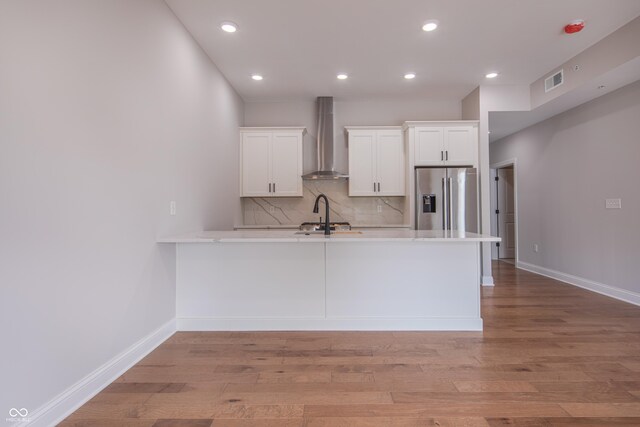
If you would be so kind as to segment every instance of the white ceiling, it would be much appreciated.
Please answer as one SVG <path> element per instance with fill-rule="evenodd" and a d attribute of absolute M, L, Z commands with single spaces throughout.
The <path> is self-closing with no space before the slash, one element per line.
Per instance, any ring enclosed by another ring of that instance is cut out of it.
<path fill-rule="evenodd" d="M 528 84 L 617 29 L 640 14 L 640 0 L 302 0 L 165 0 L 245 101 L 299 100 L 331 95 L 342 100 L 393 97 L 427 97 L 431 99 L 461 99 L 478 85 L 486 82 L 484 74 L 495 69 L 501 75 L 490 84 Z M 562 34 L 562 28 L 568 22 L 578 18 L 586 20 L 586 30 L 571 36 Z M 219 28 L 221 21 L 234 21 L 240 28 L 236 34 L 223 33 Z M 422 23 L 430 19 L 440 20 L 440 28 L 427 34 L 421 30 Z M 249 78 L 252 73 L 264 74 L 264 80 L 258 83 Z M 402 76 L 409 71 L 416 72 L 417 78 L 408 82 Z M 351 77 L 345 81 L 337 81 L 337 72 L 346 72 Z"/>
<path fill-rule="evenodd" d="M 489 141 L 494 142 L 521 130 L 582 104 L 632 83 L 640 79 L 640 57 L 615 68 L 574 90 L 564 94 L 532 110 L 525 111 L 489 112 Z"/>

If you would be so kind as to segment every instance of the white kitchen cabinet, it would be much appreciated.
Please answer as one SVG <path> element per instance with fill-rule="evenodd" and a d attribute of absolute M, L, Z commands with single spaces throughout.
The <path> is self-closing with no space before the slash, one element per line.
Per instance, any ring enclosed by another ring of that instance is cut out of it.
<path fill-rule="evenodd" d="M 388 196 L 402 196 L 406 195 L 405 180 L 406 161 L 403 137 L 401 129 L 396 130 L 377 130 L 376 162 L 377 190 L 377 195 Z"/>
<path fill-rule="evenodd" d="M 240 197 L 290 197 L 303 195 L 302 178 L 302 145 L 305 128 L 297 127 L 293 128 L 240 128 L 241 142 L 240 156 L 241 182 Z"/>
<path fill-rule="evenodd" d="M 271 174 L 272 190 L 273 194 L 277 196 L 302 196 L 302 140 L 303 136 L 301 132 L 274 132 L 272 136 L 271 164 L 272 166 Z"/>
<path fill-rule="evenodd" d="M 414 126 L 412 140 L 408 143 L 413 145 L 413 166 L 475 166 L 477 162 L 477 147 L 478 143 L 477 132 L 477 126 L 471 125 L 431 125 L 424 124 Z"/>
<path fill-rule="evenodd" d="M 272 134 L 269 132 L 241 132 L 241 183 L 242 188 L 241 192 L 241 196 L 257 196 L 270 195 L 270 164 L 269 159 L 271 154 L 270 149 Z"/>
<path fill-rule="evenodd" d="M 444 141 L 445 161 L 447 165 L 457 165 L 461 166 L 468 165 L 474 165 L 477 163 L 476 158 L 477 144 L 478 146 L 477 133 L 473 127 L 467 126 L 462 126 L 458 127 L 444 127 Z"/>
<path fill-rule="evenodd" d="M 349 196 L 406 196 L 405 181 L 405 151 L 401 127 L 347 127 L 349 154 Z"/>
<path fill-rule="evenodd" d="M 415 128 L 415 141 L 414 145 L 415 149 L 415 165 L 442 165 L 444 158 L 443 152 L 444 148 L 444 129 L 439 127 Z"/>

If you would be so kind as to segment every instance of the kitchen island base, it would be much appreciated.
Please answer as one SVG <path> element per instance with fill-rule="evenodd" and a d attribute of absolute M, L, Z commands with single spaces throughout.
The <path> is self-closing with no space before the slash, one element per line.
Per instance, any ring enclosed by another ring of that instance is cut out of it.
<path fill-rule="evenodd" d="M 211 243 L 177 242 L 176 313 L 178 330 L 187 331 L 348 330 L 448 330 L 481 331 L 480 300 L 479 242 L 475 240 L 438 241 L 405 239 L 387 240 L 332 240 L 328 238 L 291 241 L 218 241 Z"/>

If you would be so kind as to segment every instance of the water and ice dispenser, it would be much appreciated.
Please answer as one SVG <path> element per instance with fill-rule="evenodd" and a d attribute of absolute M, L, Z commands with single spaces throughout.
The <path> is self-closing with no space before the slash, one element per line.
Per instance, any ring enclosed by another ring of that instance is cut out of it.
<path fill-rule="evenodd" d="M 422 197 L 422 212 L 425 213 L 435 213 L 436 211 L 436 195 L 434 194 L 423 194 Z"/>

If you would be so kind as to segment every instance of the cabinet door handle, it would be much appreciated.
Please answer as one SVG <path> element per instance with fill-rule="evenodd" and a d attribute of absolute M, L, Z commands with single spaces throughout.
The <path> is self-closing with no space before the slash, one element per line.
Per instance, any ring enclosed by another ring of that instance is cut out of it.
<path fill-rule="evenodd" d="M 276 191 L 276 183 L 273 183 L 273 193 L 277 192 Z"/>
<path fill-rule="evenodd" d="M 380 185 L 379 181 L 377 185 L 378 191 L 379 193 L 380 191 Z"/>
<path fill-rule="evenodd" d="M 373 191 L 376 192 L 376 184 L 374 181 L 373 186 Z"/>
<path fill-rule="evenodd" d="M 271 193 L 272 192 L 271 187 L 272 189 L 272 184 L 271 183 L 267 184 L 269 185 L 269 193 Z"/>
<path fill-rule="evenodd" d="M 444 155 L 442 150 L 441 152 L 441 161 L 445 160 L 444 159 Z"/>
<path fill-rule="evenodd" d="M 448 162 L 448 149 L 446 152 L 446 159 Z"/>

